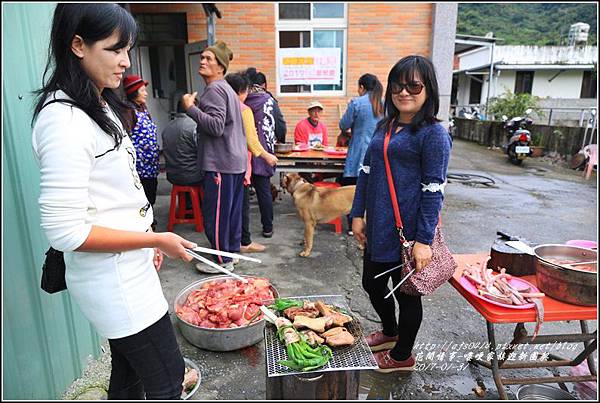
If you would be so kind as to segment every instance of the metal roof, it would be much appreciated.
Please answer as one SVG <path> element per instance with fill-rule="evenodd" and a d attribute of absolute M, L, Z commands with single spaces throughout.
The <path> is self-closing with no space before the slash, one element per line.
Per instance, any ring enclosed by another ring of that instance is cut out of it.
<path fill-rule="evenodd" d="M 593 64 L 570 65 L 560 64 L 502 64 L 500 61 L 494 64 L 494 70 L 590 70 L 594 68 Z M 464 69 L 453 70 L 453 74 L 462 73 L 472 73 L 489 74 L 490 63 L 488 64 L 470 68 Z"/>
<path fill-rule="evenodd" d="M 481 47 L 485 47 L 497 42 L 498 41 L 503 41 L 503 39 L 499 38 L 480 36 L 458 34 L 455 37 L 455 47 L 454 54 L 462 53 Z"/>

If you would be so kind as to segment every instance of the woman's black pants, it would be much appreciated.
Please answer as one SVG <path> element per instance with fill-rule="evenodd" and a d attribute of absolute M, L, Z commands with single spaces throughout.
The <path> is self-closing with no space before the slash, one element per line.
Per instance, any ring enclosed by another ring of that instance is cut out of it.
<path fill-rule="evenodd" d="M 368 294 L 371 302 L 382 323 L 384 335 L 393 336 L 399 335 L 399 340 L 390 352 L 391 357 L 397 360 L 404 360 L 410 357 L 422 319 L 423 310 L 420 296 L 414 296 L 402 293 L 399 288 L 393 294 L 399 306 L 399 314 L 397 319 L 395 312 L 395 303 L 393 298 L 384 298 L 391 290 L 388 286 L 388 281 L 391 276 L 393 285 L 398 284 L 402 278 L 401 269 L 397 269 L 376 279 L 375 276 L 402 263 L 401 261 L 390 263 L 373 262 L 369 253 L 365 253 L 363 260 L 363 271 L 362 284 L 364 289 Z"/>
<path fill-rule="evenodd" d="M 336 178 L 336 182 L 343 186 L 356 185 L 358 177 L 344 177 L 343 174 L 339 174 L 341 175 Z M 348 231 L 352 231 L 352 219 L 349 214 L 345 217 L 347 218 L 348 227 Z"/>
<path fill-rule="evenodd" d="M 111 351 L 112 366 L 108 394 L 108 399 L 114 400 L 177 400 L 181 398 L 185 366 L 175 335 L 168 311 L 161 319 L 152 325 L 136 334 L 118 339 L 108 339 Z"/>
<path fill-rule="evenodd" d="M 269 232 L 273 231 L 273 198 L 272 200 L 270 177 L 251 174 L 251 181 L 252 185 L 255 189 L 261 217 L 263 232 Z"/>

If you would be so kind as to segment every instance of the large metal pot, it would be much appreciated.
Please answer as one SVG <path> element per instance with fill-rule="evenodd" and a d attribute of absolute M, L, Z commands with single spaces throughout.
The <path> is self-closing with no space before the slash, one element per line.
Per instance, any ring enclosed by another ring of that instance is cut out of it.
<path fill-rule="evenodd" d="M 558 388 L 543 384 L 530 384 L 521 386 L 517 391 L 517 400 L 578 400 L 568 392 Z"/>
<path fill-rule="evenodd" d="M 597 272 L 577 271 L 554 262 L 560 260 L 582 261 L 597 261 L 597 251 L 585 248 L 558 244 L 544 244 L 533 248 L 536 258 L 536 278 L 538 288 L 547 295 L 557 300 L 577 305 L 590 306 L 595 306 L 597 297 Z"/>
<path fill-rule="evenodd" d="M 224 329 L 216 328 L 218 329 L 200 327 L 189 323 L 183 320 L 176 314 L 178 324 L 183 336 L 192 344 L 200 348 L 213 351 L 232 351 L 253 345 L 264 338 L 265 318 L 261 319 L 246 326 L 235 328 Z M 222 276 L 215 276 L 192 283 L 181 290 L 174 300 L 174 312 L 177 312 L 177 306 L 183 305 L 187 299 L 188 295 L 193 291 L 200 288 L 205 283 L 222 279 L 231 279 L 230 276 L 224 275 Z M 275 298 L 278 298 L 278 293 L 274 287 L 271 287 Z M 243 276 L 242 277 L 251 278 L 254 276 Z"/>

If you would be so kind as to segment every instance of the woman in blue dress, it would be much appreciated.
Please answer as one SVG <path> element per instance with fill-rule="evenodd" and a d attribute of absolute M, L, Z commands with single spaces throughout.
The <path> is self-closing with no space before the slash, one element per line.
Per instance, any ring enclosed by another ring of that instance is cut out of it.
<path fill-rule="evenodd" d="M 363 160 L 368 146 L 372 138 L 377 124 L 383 115 L 383 107 L 382 98 L 383 88 L 381 83 L 375 75 L 367 73 L 361 76 L 358 82 L 358 91 L 359 97 L 352 99 L 339 123 L 339 127 L 343 131 L 351 130 L 351 134 L 343 176 L 336 180 L 343 186 L 356 185 L 359 174 L 360 166 Z M 348 234 L 352 236 L 350 215 L 348 217 Z"/>
<path fill-rule="evenodd" d="M 373 332 L 366 337 L 367 343 L 373 352 L 381 373 L 414 370 L 415 360 L 412 351 L 423 317 L 422 297 L 405 294 L 400 288 L 393 293 L 399 308 L 398 316 L 394 300 L 385 296 L 389 293 L 388 282 L 390 278 L 395 286 L 401 279 L 401 270 L 389 271 L 403 264 L 401 244 L 396 226 L 388 182 L 388 175 L 384 157 L 384 140 L 388 137 L 389 145 L 387 152 L 390 175 L 393 182 L 403 225 L 403 234 L 406 240 L 413 241 L 412 254 L 417 273 L 430 263 L 432 256 L 431 246 L 443 203 L 443 196 L 452 142 L 448 132 L 439 122 L 439 91 L 434 67 L 430 60 L 422 56 L 413 55 L 405 57 L 394 65 L 388 76 L 385 100 L 385 116 L 377 126 L 362 162 L 351 213 L 353 233 L 358 242 L 365 246 L 362 285 L 381 321 L 382 328 Z"/>

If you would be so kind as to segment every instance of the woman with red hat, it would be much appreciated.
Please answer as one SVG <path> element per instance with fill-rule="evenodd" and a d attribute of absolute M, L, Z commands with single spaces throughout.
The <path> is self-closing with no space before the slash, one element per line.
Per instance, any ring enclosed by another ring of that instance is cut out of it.
<path fill-rule="evenodd" d="M 157 178 L 159 173 L 159 150 L 157 136 L 157 128 L 151 117 L 146 105 L 146 101 L 148 94 L 146 88 L 149 82 L 136 75 L 129 75 L 124 78 L 124 87 L 127 98 L 134 108 L 135 114 L 130 126 L 131 130 L 131 138 L 136 150 L 136 168 L 139 175 L 147 198 L 152 206 L 155 205 L 158 182 Z M 156 222 L 155 220 L 152 225 L 154 230 Z"/>

